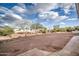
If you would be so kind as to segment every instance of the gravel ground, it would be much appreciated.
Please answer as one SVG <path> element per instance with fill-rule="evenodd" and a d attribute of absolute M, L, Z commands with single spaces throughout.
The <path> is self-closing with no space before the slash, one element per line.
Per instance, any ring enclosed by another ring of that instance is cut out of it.
<path fill-rule="evenodd" d="M 50 52 L 55 52 L 61 50 L 73 36 L 73 34 L 71 33 L 66 32 L 68 33 L 55 33 L 47 34 L 39 35 L 31 36 L 21 37 L 13 39 L 12 38 L 9 42 L 8 40 L 7 43 L 4 43 L 3 47 L 4 45 L 3 50 L 5 51 L 1 51 L 1 53 L 5 52 L 3 53 L 10 53 L 7 55 L 17 55 L 21 53 L 25 52 L 34 48 L 38 48 L 38 49 Z"/>

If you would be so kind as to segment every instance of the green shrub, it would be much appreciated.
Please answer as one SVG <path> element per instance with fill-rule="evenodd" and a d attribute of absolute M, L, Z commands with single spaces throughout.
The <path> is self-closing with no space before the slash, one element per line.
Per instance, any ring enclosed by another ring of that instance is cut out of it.
<path fill-rule="evenodd" d="M 14 33 L 13 29 L 7 26 L 4 27 L 4 28 L 0 30 L 0 35 L 3 36 L 9 35 Z"/>
<path fill-rule="evenodd" d="M 79 26 L 67 27 L 61 28 L 57 25 L 55 25 L 53 29 L 52 28 L 51 32 L 71 32 L 77 30 L 79 31 Z"/>
<path fill-rule="evenodd" d="M 79 26 L 74 26 L 75 30 L 78 30 L 79 32 Z"/>
<path fill-rule="evenodd" d="M 72 27 L 65 27 L 63 28 L 55 28 L 50 31 L 52 32 L 70 32 L 76 30 Z"/>
<path fill-rule="evenodd" d="M 66 31 L 68 32 L 72 32 L 73 30 L 73 28 L 71 27 L 65 27 Z"/>

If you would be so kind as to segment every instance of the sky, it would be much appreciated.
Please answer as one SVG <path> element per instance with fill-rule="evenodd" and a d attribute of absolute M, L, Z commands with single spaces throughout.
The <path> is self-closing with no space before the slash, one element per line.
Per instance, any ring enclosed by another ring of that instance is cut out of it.
<path fill-rule="evenodd" d="M 60 25 L 60 27 L 71 26 L 78 26 L 79 24 L 79 20 L 78 20 L 76 11 L 75 4 L 73 3 L 0 3 L 0 25 L 3 26 L 8 25 L 14 27 L 25 26 L 27 23 L 27 27 L 31 26 L 32 23 L 39 23 L 48 28 L 52 28 L 54 24 L 55 25 Z"/>

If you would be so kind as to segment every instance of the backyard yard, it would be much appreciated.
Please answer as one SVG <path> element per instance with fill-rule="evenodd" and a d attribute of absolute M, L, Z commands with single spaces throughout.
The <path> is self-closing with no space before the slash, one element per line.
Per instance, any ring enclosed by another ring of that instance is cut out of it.
<path fill-rule="evenodd" d="M 21 37 L 23 36 L 11 39 L 7 40 L 9 39 L 5 40 L 1 40 L 0 43 L 1 44 L 0 47 L 0 55 L 18 55 L 22 53 L 26 52 L 35 48 L 43 51 L 49 52 L 53 53 L 51 52 L 55 52 L 61 50 L 69 41 L 73 36 L 73 33 L 69 32 L 60 32 L 56 33 L 50 33 L 38 35 L 25 36 Z M 27 56 L 27 54 L 31 55 L 32 54 L 26 53 Z M 40 54 L 37 52 L 35 52 L 39 54 L 38 55 Z M 32 51 L 31 53 L 33 53 Z"/>

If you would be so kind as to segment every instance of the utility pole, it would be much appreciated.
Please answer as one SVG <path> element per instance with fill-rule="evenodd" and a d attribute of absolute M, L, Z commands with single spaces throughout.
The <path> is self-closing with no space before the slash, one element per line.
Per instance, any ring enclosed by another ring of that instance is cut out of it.
<path fill-rule="evenodd" d="M 79 19 L 79 3 L 75 3 L 76 7 L 76 9 L 78 17 Z"/>

